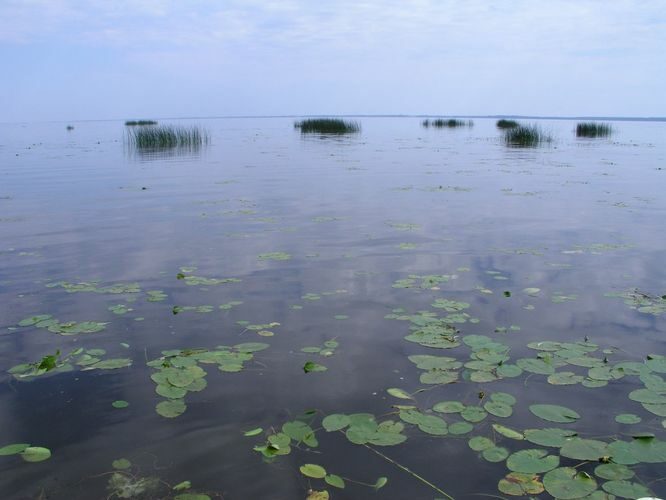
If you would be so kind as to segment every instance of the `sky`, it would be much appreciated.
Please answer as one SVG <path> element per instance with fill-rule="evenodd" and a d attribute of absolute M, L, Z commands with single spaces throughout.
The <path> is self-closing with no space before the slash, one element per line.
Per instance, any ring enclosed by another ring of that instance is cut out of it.
<path fill-rule="evenodd" d="M 322 2 L 310 0 L 0 0 L 0 122 L 221 116 L 390 114 L 437 115 L 666 116 L 666 0 L 331 0 Z"/>

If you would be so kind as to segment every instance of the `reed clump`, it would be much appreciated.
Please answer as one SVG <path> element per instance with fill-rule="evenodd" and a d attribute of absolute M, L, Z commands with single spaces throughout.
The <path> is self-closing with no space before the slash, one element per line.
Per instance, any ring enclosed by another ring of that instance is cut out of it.
<path fill-rule="evenodd" d="M 536 124 L 529 125 L 519 125 L 513 128 L 505 129 L 504 141 L 508 146 L 519 147 L 536 147 L 544 143 L 549 143 L 553 140 L 551 135 L 545 132 Z"/>
<path fill-rule="evenodd" d="M 305 119 L 294 123 L 295 128 L 300 129 L 301 133 L 339 134 L 355 133 L 360 132 L 360 124 L 355 121 L 347 121 L 340 119 L 324 118 L 322 119 Z"/>
<path fill-rule="evenodd" d="M 152 120 L 129 120 L 125 122 L 126 127 L 127 126 L 138 126 L 157 125 L 158 123 L 159 122 Z"/>
<path fill-rule="evenodd" d="M 496 122 L 496 124 L 497 128 L 502 129 L 509 129 L 518 127 L 520 125 L 517 121 L 513 120 L 501 119 Z"/>
<path fill-rule="evenodd" d="M 196 126 L 185 127 L 179 126 L 156 126 L 152 127 L 140 127 L 128 130 L 128 140 L 131 146 L 141 149 L 162 149 L 182 147 L 185 148 L 196 148 L 208 143 L 210 139 L 208 133 Z"/>
<path fill-rule="evenodd" d="M 437 128 L 446 128 L 469 127 L 473 126 L 473 120 L 447 119 L 439 119 L 429 120 L 427 119 L 422 122 L 422 126 L 427 128 L 431 126 Z"/>
<path fill-rule="evenodd" d="M 610 136 L 613 132 L 613 128 L 609 123 L 589 122 L 581 122 L 576 125 L 576 137 L 596 138 L 601 137 L 606 137 Z"/>

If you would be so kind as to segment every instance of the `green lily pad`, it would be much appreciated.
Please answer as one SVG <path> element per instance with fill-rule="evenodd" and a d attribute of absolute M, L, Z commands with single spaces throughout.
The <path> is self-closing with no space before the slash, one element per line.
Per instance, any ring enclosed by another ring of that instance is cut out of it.
<path fill-rule="evenodd" d="M 560 449 L 560 454 L 561 456 L 577 460 L 588 460 L 593 461 L 609 455 L 608 445 L 605 442 L 596 440 L 584 439 L 578 437 L 574 437 L 567 440 Z"/>
<path fill-rule="evenodd" d="M 127 401 L 121 400 L 117 400 L 112 403 L 113 408 L 120 409 L 126 408 L 130 405 L 129 404 Z"/>
<path fill-rule="evenodd" d="M 442 413 L 460 413 L 465 409 L 465 405 L 461 402 L 457 401 L 444 401 L 438 403 L 434 405 L 432 409 L 437 412 Z"/>
<path fill-rule="evenodd" d="M 547 380 L 549 384 L 556 385 L 574 385 L 582 382 L 586 378 L 571 372 L 558 372 L 548 376 Z"/>
<path fill-rule="evenodd" d="M 615 417 L 615 421 L 619 423 L 626 424 L 634 424 L 639 423 L 643 420 L 640 417 L 634 414 L 620 414 Z"/>
<path fill-rule="evenodd" d="M 543 473 L 556 468 L 559 464 L 559 457 L 556 455 L 548 455 L 548 451 L 540 449 L 529 449 L 516 452 L 509 456 L 507 460 L 507 467 L 512 471 L 526 473 Z"/>
<path fill-rule="evenodd" d="M 345 483 L 342 477 L 339 476 L 334 474 L 327 474 L 324 479 L 326 483 L 330 485 L 338 488 L 343 489 L 345 488 Z"/>
<path fill-rule="evenodd" d="M 579 419 L 580 415 L 573 410 L 562 406 L 545 404 L 537 404 L 529 406 L 529 408 L 532 413 L 538 417 L 544 420 L 557 423 L 571 423 Z"/>
<path fill-rule="evenodd" d="M 387 393 L 394 397 L 401 399 L 412 399 L 412 397 L 405 391 L 401 389 L 397 388 L 389 388 L 388 390 L 387 388 Z"/>
<path fill-rule="evenodd" d="M 523 440 L 525 435 L 515 430 L 500 424 L 496 424 L 492 424 L 493 429 L 500 434 L 508 438 L 516 440 Z"/>
<path fill-rule="evenodd" d="M 325 478 L 326 474 L 326 470 L 321 466 L 314 464 L 304 464 L 299 469 L 302 474 L 308 477 L 319 479 Z"/>
<path fill-rule="evenodd" d="M 350 419 L 347 415 L 341 414 L 332 414 L 325 417 L 322 421 L 322 425 L 326 431 L 330 432 L 340 430 L 346 427 L 351 423 Z"/>
<path fill-rule="evenodd" d="M 633 400 L 642 403 L 649 404 L 662 405 L 666 404 L 666 396 L 660 394 L 656 392 L 652 391 L 648 389 L 638 389 L 633 391 L 629 394 L 629 398 Z"/>
<path fill-rule="evenodd" d="M 540 359 L 527 358 L 523 358 L 516 361 L 516 365 L 523 370 L 532 373 L 545 375 L 549 375 L 555 373 L 555 369 L 553 365 L 546 362 Z"/>
<path fill-rule="evenodd" d="M 647 497 L 649 498 L 653 496 L 650 490 L 638 483 L 621 480 L 614 480 L 602 484 L 602 488 L 607 492 L 613 495 L 626 498 L 643 498 Z"/>
<path fill-rule="evenodd" d="M 21 453 L 22 458 L 27 462 L 39 462 L 47 460 L 51 457 L 51 452 L 49 449 L 42 447 L 29 447 L 24 449 Z"/>
<path fill-rule="evenodd" d="M 4 447 L 0 448 L 0 456 L 4 456 L 13 455 L 21 453 L 31 446 L 30 444 L 22 443 L 14 444 L 4 446 Z"/>
<path fill-rule="evenodd" d="M 481 421 L 486 418 L 487 414 L 482 408 L 472 406 L 468 406 L 459 414 L 466 420 L 473 423 L 477 423 Z"/>
<path fill-rule="evenodd" d="M 495 443 L 490 439 L 486 437 L 480 436 L 476 436 L 468 440 L 468 446 L 473 450 L 479 452 L 490 448 L 495 447 Z"/>
<path fill-rule="evenodd" d="M 571 438 L 577 435 L 576 431 L 554 428 L 546 428 L 542 429 L 528 429 L 524 431 L 525 439 L 532 443 L 542 446 L 557 447 L 561 447 Z"/>
<path fill-rule="evenodd" d="M 448 426 L 446 422 L 439 417 L 432 415 L 424 415 L 419 419 L 418 424 L 419 429 L 426 433 L 434 435 L 446 435 L 448 432 Z"/>
<path fill-rule="evenodd" d="M 244 432 L 243 435 L 246 437 L 252 437 L 260 434 L 263 432 L 263 428 L 259 427 Z"/>
<path fill-rule="evenodd" d="M 493 415 L 498 417 L 505 418 L 511 416 L 513 412 L 512 408 L 509 405 L 499 402 L 488 401 L 484 406 L 484 409 L 489 413 Z"/>
<path fill-rule="evenodd" d="M 182 399 L 172 399 L 174 400 L 162 401 L 156 405 L 156 410 L 158 414 L 164 417 L 169 418 L 175 418 L 184 413 L 187 407 L 185 403 Z"/>
<path fill-rule="evenodd" d="M 453 435 L 460 435 L 468 433 L 472 431 L 474 427 L 471 423 L 467 422 L 456 422 L 449 425 L 448 428 L 449 433 Z"/>
<path fill-rule="evenodd" d="M 497 392 L 490 395 L 490 400 L 497 403 L 502 403 L 508 406 L 512 406 L 516 404 L 517 401 L 515 397 L 510 394 L 503 392 Z"/>
<path fill-rule="evenodd" d="M 302 370 L 306 373 L 315 372 L 322 372 L 327 370 L 327 367 L 323 365 L 311 361 L 307 361 L 304 365 Z"/>
<path fill-rule="evenodd" d="M 494 446 L 483 450 L 481 454 L 484 459 L 488 461 L 493 463 L 505 461 L 509 455 L 509 452 L 506 448 Z"/>
<path fill-rule="evenodd" d="M 626 480 L 631 478 L 634 476 L 634 472 L 626 466 L 621 464 L 611 463 L 601 464 L 595 468 L 594 472 L 598 477 L 609 480 Z"/>
<path fill-rule="evenodd" d="M 128 459 L 124 458 L 119 459 L 115 460 L 112 463 L 113 468 L 121 470 L 128 469 L 131 467 L 131 463 Z"/>
<path fill-rule="evenodd" d="M 562 467 L 550 471 L 545 474 L 543 478 L 543 483 L 546 491 L 554 497 L 563 500 L 571 500 L 587 496 L 597 489 L 597 484 L 595 480 L 585 472 L 578 472 L 575 468 L 569 467 Z"/>
<path fill-rule="evenodd" d="M 505 494 L 514 496 L 537 495 L 544 491 L 544 487 L 540 480 L 538 475 L 514 472 L 511 472 L 504 478 L 499 481 L 498 486 L 499 491 Z"/>

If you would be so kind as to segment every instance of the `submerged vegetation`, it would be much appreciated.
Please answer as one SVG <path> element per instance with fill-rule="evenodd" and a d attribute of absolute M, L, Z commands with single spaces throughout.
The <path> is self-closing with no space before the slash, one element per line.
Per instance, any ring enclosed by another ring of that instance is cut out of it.
<path fill-rule="evenodd" d="M 300 129 L 301 133 L 339 134 L 354 133 L 360 132 L 360 123 L 353 121 L 346 121 L 341 119 L 326 118 L 322 119 L 307 119 L 297 122 L 295 122 L 294 127 Z"/>
<path fill-rule="evenodd" d="M 545 132 L 536 124 L 532 124 L 530 125 L 520 125 L 516 127 L 507 129 L 505 130 L 504 141 L 508 146 L 519 147 L 536 147 L 544 143 L 548 143 L 552 142 L 552 136 Z"/>
<path fill-rule="evenodd" d="M 514 120 L 501 119 L 496 122 L 496 124 L 497 128 L 502 129 L 508 129 L 515 128 L 519 126 L 518 122 Z"/>
<path fill-rule="evenodd" d="M 601 137 L 606 137 L 610 136 L 613 132 L 613 128 L 609 123 L 587 122 L 581 122 L 576 125 L 576 137 L 596 138 Z"/>
<path fill-rule="evenodd" d="M 129 120 L 125 122 L 126 127 L 127 126 L 142 126 L 153 125 L 157 125 L 158 122 L 153 120 Z"/>
<path fill-rule="evenodd" d="M 152 127 L 141 127 L 134 129 L 130 129 L 127 134 L 127 140 L 131 146 L 141 149 L 187 148 L 197 148 L 208 143 L 210 139 L 208 133 L 197 126 L 184 127 L 182 126 L 156 126 Z"/>
<path fill-rule="evenodd" d="M 431 126 L 437 128 L 446 128 L 469 127 L 473 126 L 473 120 L 447 119 L 439 119 L 429 120 L 427 119 L 422 122 L 422 126 L 427 128 Z"/>

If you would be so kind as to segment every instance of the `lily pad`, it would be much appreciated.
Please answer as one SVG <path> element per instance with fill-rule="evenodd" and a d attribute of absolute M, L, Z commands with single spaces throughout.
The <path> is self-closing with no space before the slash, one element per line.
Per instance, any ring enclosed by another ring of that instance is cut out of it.
<path fill-rule="evenodd" d="M 561 448 L 560 453 L 561 456 L 577 460 L 586 460 L 593 461 L 609 455 L 608 445 L 605 442 L 596 440 L 584 439 L 578 437 L 574 437 L 567 440 Z"/>
<path fill-rule="evenodd" d="M 504 478 L 499 481 L 498 486 L 499 491 L 505 494 L 514 496 L 537 495 L 544 491 L 544 487 L 540 480 L 538 475 L 514 472 L 511 472 Z"/>
<path fill-rule="evenodd" d="M 498 417 L 505 418 L 511 416 L 513 412 L 511 406 L 505 404 L 500 402 L 489 401 L 484 405 L 484 409 L 489 413 L 493 415 Z"/>
<path fill-rule="evenodd" d="M 653 497 L 651 491 L 644 486 L 638 483 L 621 480 L 616 480 L 614 481 L 609 481 L 603 484 L 602 487 L 606 492 L 620 497 L 631 498 L 638 498 Z"/>
<path fill-rule="evenodd" d="M 543 473 L 556 468 L 559 464 L 559 457 L 556 455 L 548 455 L 548 451 L 540 449 L 529 449 L 516 452 L 509 456 L 507 460 L 507 467 L 512 471 L 526 473 Z"/>
<path fill-rule="evenodd" d="M 563 500 L 571 500 L 587 496 L 597 489 L 597 484 L 595 480 L 585 472 L 578 472 L 575 468 L 569 467 L 562 467 L 550 471 L 543 476 L 543 483 L 546 491 L 554 497 Z"/>
<path fill-rule="evenodd" d="M 390 388 L 386 391 L 392 396 L 401 399 L 412 399 L 412 397 L 405 391 L 401 389 L 397 388 Z"/>
<path fill-rule="evenodd" d="M 0 448 L 0 456 L 4 456 L 13 455 L 21 453 L 31 446 L 30 444 L 22 443 L 14 444 L 4 446 L 4 447 Z"/>
<path fill-rule="evenodd" d="M 639 423 L 643 420 L 640 417 L 634 414 L 620 414 L 615 417 L 615 421 L 619 423 L 626 424 L 634 424 Z"/>
<path fill-rule="evenodd" d="M 457 401 L 444 401 L 438 403 L 434 405 L 432 409 L 437 412 L 442 413 L 460 413 L 465 409 L 465 405 L 461 402 Z"/>
<path fill-rule="evenodd" d="M 22 459 L 28 462 L 39 462 L 47 460 L 51 457 L 51 452 L 49 449 L 42 447 L 28 447 L 21 452 Z"/>
<path fill-rule="evenodd" d="M 478 452 L 494 447 L 495 443 L 490 439 L 486 437 L 480 436 L 476 436 L 468 440 L 468 444 L 471 449 Z"/>
<path fill-rule="evenodd" d="M 305 464 L 300 467 L 300 472 L 305 476 L 317 479 L 323 479 L 326 475 L 326 470 L 322 467 L 318 465 L 314 464 Z"/>
<path fill-rule="evenodd" d="M 544 420 L 557 423 L 570 423 L 574 422 L 580 418 L 580 415 L 575 411 L 563 406 L 546 404 L 534 404 L 529 407 L 531 412 L 538 417 Z"/>
<path fill-rule="evenodd" d="M 495 431 L 504 436 L 511 439 L 518 440 L 523 440 L 525 435 L 515 430 L 500 424 L 493 424 L 492 426 Z"/>
<path fill-rule="evenodd" d="M 156 405 L 156 409 L 157 413 L 164 417 L 169 418 L 175 418 L 184 413 L 187 407 L 182 399 L 172 399 L 174 400 L 162 401 Z"/>
<path fill-rule="evenodd" d="M 334 474 L 329 474 L 324 477 L 326 483 L 330 485 L 338 488 L 343 489 L 345 488 L 345 483 L 342 477 L 339 476 Z"/>
<path fill-rule="evenodd" d="M 483 450 L 481 456 L 486 460 L 493 463 L 505 461 L 509 455 L 509 452 L 506 448 L 494 446 Z"/>
<path fill-rule="evenodd" d="M 330 432 L 340 430 L 348 426 L 351 422 L 348 416 L 343 414 L 332 414 L 325 417 L 322 421 L 322 425 L 326 431 Z"/>
<path fill-rule="evenodd" d="M 561 447 L 571 438 L 577 435 L 576 431 L 554 428 L 546 428 L 542 429 L 528 429 L 524 431 L 525 439 L 532 443 L 542 446 L 557 447 Z"/>
<path fill-rule="evenodd" d="M 609 480 L 626 480 L 631 478 L 635 475 L 633 471 L 625 465 L 613 463 L 609 463 L 605 464 L 601 464 L 595 468 L 594 472 L 598 477 Z"/>

